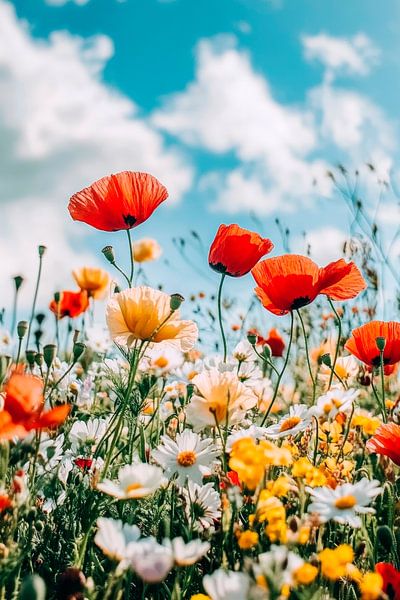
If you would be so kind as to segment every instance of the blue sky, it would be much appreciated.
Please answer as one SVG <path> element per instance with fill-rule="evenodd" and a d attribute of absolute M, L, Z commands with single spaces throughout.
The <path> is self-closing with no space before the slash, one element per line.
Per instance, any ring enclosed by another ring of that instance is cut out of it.
<path fill-rule="evenodd" d="M 210 272 L 206 279 L 191 270 L 179 256 L 170 239 L 198 231 L 207 247 L 220 222 L 237 222 L 271 237 L 281 251 L 275 220 L 277 216 L 292 229 L 292 249 L 305 252 L 302 232 L 307 230 L 315 258 L 321 262 L 337 258 L 350 221 L 343 203 L 336 198 L 324 172 L 339 160 L 352 168 L 360 167 L 372 208 L 379 191 L 363 165 L 372 160 L 384 178 L 390 170 L 396 181 L 400 63 L 400 7 L 396 1 L 356 0 L 349 2 L 310 0 L 187 0 L 163 1 L 69 0 L 18 0 L 12 4 L 0 0 L 0 133 L 0 176 L 0 199 L 4 213 L 1 249 L 4 255 L 14 243 L 18 249 L 0 270 L 3 279 L 22 270 L 31 281 L 37 243 L 48 243 L 48 280 L 42 298 L 63 286 L 71 287 L 69 271 L 80 263 L 104 264 L 99 251 L 104 244 L 113 243 L 121 256 L 125 252 L 123 236 L 98 233 L 82 224 L 71 224 L 66 209 L 69 195 L 98 177 L 121 169 L 146 170 L 156 174 L 171 191 L 171 201 L 160 209 L 149 222 L 133 232 L 135 237 L 157 237 L 171 266 L 163 260 L 147 269 L 154 283 L 162 281 L 170 291 L 211 290 L 214 277 Z M 390 229 L 399 217 L 396 197 L 389 195 L 382 208 L 382 224 Z M 251 277 L 237 284 L 240 291 L 252 287 Z M 193 250 L 193 260 L 202 260 Z M 203 255 L 203 272 L 208 269 Z"/>

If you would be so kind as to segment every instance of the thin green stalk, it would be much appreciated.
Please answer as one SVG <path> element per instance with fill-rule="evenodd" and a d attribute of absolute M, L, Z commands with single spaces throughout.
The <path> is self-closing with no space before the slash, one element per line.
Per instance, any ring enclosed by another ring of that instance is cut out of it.
<path fill-rule="evenodd" d="M 132 287 L 133 278 L 134 274 L 134 256 L 132 243 L 131 238 L 130 229 L 126 229 L 127 233 L 129 249 L 130 253 L 130 264 L 131 262 L 130 270 L 129 283 L 129 287 Z"/>
<path fill-rule="evenodd" d="M 373 375 L 371 375 L 371 386 L 375 397 L 378 403 L 380 411 L 381 411 L 383 421 L 384 421 L 385 424 L 387 421 L 386 408 L 382 403 L 381 399 L 373 382 Z"/>
<path fill-rule="evenodd" d="M 43 257 L 43 253 L 39 249 L 39 265 L 35 289 L 34 296 L 28 330 L 27 336 L 26 349 L 29 349 L 29 344 L 32 326 L 35 314 L 36 306 L 37 299 L 41 276 L 42 270 Z"/>
<path fill-rule="evenodd" d="M 305 349 L 308 368 L 313 387 L 313 405 L 315 402 L 316 384 L 316 380 L 313 374 L 313 373 L 310 360 L 308 344 L 307 336 L 303 319 L 299 310 L 297 309 L 296 311 L 300 320 L 301 325 L 305 344 Z"/>
<path fill-rule="evenodd" d="M 286 369 L 289 359 L 292 342 L 293 338 L 294 326 L 294 318 L 293 311 L 291 311 L 290 316 L 291 317 L 290 334 L 288 346 L 284 364 L 280 373 L 278 377 L 276 385 L 272 399 L 268 408 L 261 423 L 261 427 L 263 427 L 270 413 L 278 393 L 281 380 Z"/>
<path fill-rule="evenodd" d="M 225 364 L 227 357 L 227 344 L 225 335 L 224 330 L 222 316 L 222 292 L 223 284 L 226 276 L 224 272 L 221 276 L 218 292 L 217 302 L 218 308 L 218 317 L 220 330 L 222 339 L 223 347 L 223 361 Z"/>
<path fill-rule="evenodd" d="M 338 356 L 340 345 L 342 330 L 341 319 L 334 306 L 332 301 L 328 296 L 328 301 L 332 310 L 334 313 L 337 321 L 338 327 L 338 336 L 332 368 L 329 380 L 328 389 L 329 390 L 332 384 L 333 377 L 334 373 L 337 376 L 335 372 L 335 368 Z"/>
<path fill-rule="evenodd" d="M 383 350 L 381 350 L 380 353 L 380 376 L 381 382 L 382 404 L 383 410 L 385 417 L 385 424 L 387 421 L 387 415 L 385 399 L 385 388 L 384 369 L 384 365 Z"/>

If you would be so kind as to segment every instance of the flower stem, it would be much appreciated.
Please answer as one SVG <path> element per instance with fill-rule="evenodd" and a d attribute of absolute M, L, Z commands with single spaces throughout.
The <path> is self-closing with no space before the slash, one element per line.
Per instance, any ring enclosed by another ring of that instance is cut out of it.
<path fill-rule="evenodd" d="M 134 257 L 132 243 L 131 238 L 130 229 L 126 229 L 127 233 L 129 249 L 130 253 L 130 268 L 129 283 L 129 287 L 132 287 L 133 278 L 134 274 Z"/>
<path fill-rule="evenodd" d="M 313 374 L 310 360 L 308 344 L 307 336 L 303 319 L 299 310 L 297 309 L 296 311 L 298 315 L 301 324 L 305 345 L 305 349 L 308 368 L 313 387 L 313 405 L 315 401 L 316 385 L 316 380 Z"/>
<path fill-rule="evenodd" d="M 217 302 L 218 306 L 218 317 L 220 330 L 222 339 L 223 349 L 223 362 L 226 363 L 227 355 L 227 346 L 226 337 L 224 331 L 222 316 L 222 290 L 223 284 L 226 276 L 224 272 L 221 276 L 218 292 Z"/>
<path fill-rule="evenodd" d="M 334 313 L 337 321 L 338 327 L 338 335 L 334 358 L 328 386 L 328 391 L 331 387 L 333 378 L 334 375 L 338 376 L 335 372 L 335 368 L 338 356 L 341 338 L 342 328 L 341 319 L 333 304 L 332 300 L 328 296 L 328 301 L 332 310 Z"/>
<path fill-rule="evenodd" d="M 33 320 L 35 315 L 36 305 L 41 276 L 42 266 L 43 254 L 39 253 L 39 265 L 34 295 L 31 314 L 29 322 L 27 337 L 26 345 L 26 349 L 30 348 L 29 347 L 30 336 L 32 327 Z"/>
<path fill-rule="evenodd" d="M 387 415 L 385 399 L 385 386 L 384 371 L 384 367 L 383 350 L 381 350 L 380 353 L 380 373 L 381 383 L 382 403 L 383 411 L 385 419 L 385 422 L 387 422 Z"/>

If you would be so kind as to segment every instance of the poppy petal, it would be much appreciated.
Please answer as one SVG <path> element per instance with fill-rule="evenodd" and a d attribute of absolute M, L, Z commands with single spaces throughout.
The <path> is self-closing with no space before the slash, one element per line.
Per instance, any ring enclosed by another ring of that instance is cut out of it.
<path fill-rule="evenodd" d="M 368 287 L 360 271 L 354 262 L 347 263 L 343 258 L 327 265 L 326 267 L 320 269 L 319 274 L 319 293 L 324 294 L 334 300 L 347 300 L 355 297 L 363 290 Z"/>

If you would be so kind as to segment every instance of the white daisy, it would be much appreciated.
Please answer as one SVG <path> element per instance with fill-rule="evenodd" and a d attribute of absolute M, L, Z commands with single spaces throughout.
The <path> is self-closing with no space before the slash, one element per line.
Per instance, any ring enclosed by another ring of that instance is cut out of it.
<path fill-rule="evenodd" d="M 171 540 L 167 539 L 162 543 L 166 546 L 171 548 L 172 550 L 174 561 L 177 566 L 189 566 L 194 564 L 207 554 L 211 546 L 208 542 L 202 542 L 201 540 L 197 539 L 185 543 L 182 537 L 177 537 Z"/>
<path fill-rule="evenodd" d="M 258 358 L 253 348 L 250 343 L 246 340 L 241 340 L 236 346 L 232 353 L 234 358 L 238 361 L 241 362 L 254 361 Z"/>
<path fill-rule="evenodd" d="M 178 349 L 166 344 L 161 343 L 147 349 L 145 356 L 141 362 L 140 366 L 140 370 L 144 371 L 153 370 L 156 374 L 161 375 L 174 370 L 181 366 L 183 362 L 183 353 Z"/>
<path fill-rule="evenodd" d="M 358 396 L 360 392 L 353 389 L 345 390 L 334 387 L 325 394 L 319 397 L 315 406 L 311 411 L 318 416 L 324 416 L 329 419 L 334 419 L 339 412 L 346 412 L 351 410 L 354 401 Z"/>
<path fill-rule="evenodd" d="M 226 571 L 221 568 L 212 573 L 211 575 L 205 575 L 203 579 L 203 587 L 212 600 L 247 600 L 250 583 L 248 576 L 243 572 Z"/>
<path fill-rule="evenodd" d="M 352 355 L 342 357 L 338 357 L 335 364 L 335 373 L 339 376 L 341 380 L 348 383 L 356 377 L 358 373 L 359 369 L 359 365 L 356 358 Z M 318 378 L 322 381 L 328 382 L 331 378 L 332 369 L 328 366 L 324 364 L 321 364 L 318 376 Z M 338 379 L 335 376 L 334 379 Z"/>
<path fill-rule="evenodd" d="M 86 421 L 79 420 L 74 422 L 69 433 L 69 438 L 71 442 L 71 448 L 74 453 L 80 448 L 89 446 L 91 451 L 93 452 L 97 444 L 104 435 L 107 429 L 108 423 L 107 419 L 94 418 Z"/>
<path fill-rule="evenodd" d="M 98 530 L 94 538 L 94 542 L 99 546 L 105 555 L 114 560 L 122 561 L 127 559 L 130 555 L 130 551 L 132 544 L 138 541 L 141 533 L 139 529 L 136 525 L 130 525 L 122 523 L 122 521 L 109 518 L 104 518 L 100 517 L 97 521 Z"/>
<path fill-rule="evenodd" d="M 289 414 L 281 418 L 277 423 L 266 428 L 266 436 L 275 439 L 291 435 L 295 435 L 309 427 L 312 421 L 312 414 L 309 408 L 303 404 L 298 404 L 290 406 Z"/>
<path fill-rule="evenodd" d="M 273 544 L 268 552 L 265 552 L 259 555 L 259 563 L 256 567 L 256 574 L 264 575 L 268 581 L 271 581 L 276 589 L 281 590 L 284 585 L 293 586 L 296 582 L 295 575 L 297 570 L 301 568 L 304 564 L 304 560 L 298 555 L 291 551 L 284 545 L 280 546 Z"/>
<path fill-rule="evenodd" d="M 193 528 L 202 530 L 211 528 L 214 524 L 214 521 L 221 517 L 221 504 L 220 497 L 214 488 L 211 482 L 201 486 L 193 482 L 189 481 L 187 487 L 183 489 L 183 493 L 186 503 L 185 510 L 189 521 L 190 519 Z"/>
<path fill-rule="evenodd" d="M 117 483 L 107 479 L 97 484 L 97 489 L 105 493 L 120 499 L 142 498 L 151 495 L 165 483 L 165 479 L 161 468 L 157 466 L 144 463 L 138 463 L 131 465 L 126 465 L 119 470 Z"/>
<path fill-rule="evenodd" d="M 163 581 L 173 567 L 174 561 L 173 554 L 171 548 L 158 543 L 155 538 L 150 537 L 141 540 L 133 545 L 130 550 L 130 562 L 132 567 L 138 576 L 144 581 L 148 583 L 157 583 Z"/>
<path fill-rule="evenodd" d="M 361 520 L 357 513 L 362 514 L 375 513 L 374 509 L 368 506 L 373 499 L 382 492 L 379 481 L 375 480 L 370 481 L 365 477 L 354 484 L 348 483 L 338 486 L 334 489 L 323 487 L 312 488 L 308 487 L 306 489 L 310 494 L 313 501 L 308 508 L 309 513 L 318 513 L 321 522 L 326 522 L 332 519 L 338 523 L 347 524 L 357 528 L 361 526 Z"/>
<path fill-rule="evenodd" d="M 168 436 L 162 436 L 161 440 L 162 444 L 152 452 L 152 456 L 163 468 L 167 476 L 170 478 L 177 474 L 177 482 L 182 485 L 186 482 L 186 478 L 201 485 L 203 477 L 211 472 L 209 467 L 215 457 L 219 454 L 219 450 L 215 447 L 211 438 L 207 438 L 202 440 L 200 436 L 189 429 L 185 429 L 183 433 L 177 434 L 175 441 Z"/>

